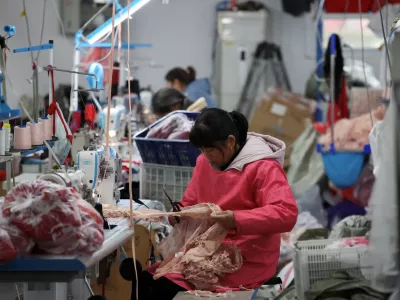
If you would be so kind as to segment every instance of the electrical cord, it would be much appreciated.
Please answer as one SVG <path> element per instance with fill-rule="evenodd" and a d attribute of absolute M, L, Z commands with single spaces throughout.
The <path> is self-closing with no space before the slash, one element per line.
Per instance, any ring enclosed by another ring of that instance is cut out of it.
<path fill-rule="evenodd" d="M 386 34 L 383 21 L 382 8 L 380 2 L 380 0 L 377 0 L 378 8 L 379 8 L 380 20 L 382 31 L 384 39 L 385 49 L 387 57 L 388 66 L 389 66 L 390 73 L 392 73 L 391 62 L 388 46 L 386 35 Z M 388 1 L 386 0 L 387 12 L 388 10 Z M 387 15 L 388 17 L 388 12 Z"/>
<path fill-rule="evenodd" d="M 42 22 L 41 29 L 40 40 L 39 45 L 42 45 L 44 30 L 46 14 L 46 8 L 47 0 L 43 0 L 43 11 Z M 41 50 L 39 50 L 36 57 L 35 61 L 39 61 L 38 60 L 40 56 Z"/>
<path fill-rule="evenodd" d="M 64 39 L 68 41 L 69 42 L 71 41 L 66 37 L 65 30 L 61 17 L 58 10 L 58 5 L 55 0 L 52 0 L 53 4 L 54 11 L 55 13 L 61 28 L 63 35 Z"/>
<path fill-rule="evenodd" d="M 23 0 L 23 7 L 25 14 L 25 21 L 27 29 L 27 33 L 29 46 L 30 48 L 32 45 L 30 32 L 29 19 L 28 21 L 28 16 L 26 8 L 26 0 Z M 30 51 L 31 61 L 33 66 L 34 60 L 33 53 L 34 52 Z"/>
<path fill-rule="evenodd" d="M 387 59 L 385 61 L 385 87 L 384 85 L 385 90 L 384 95 L 386 100 L 388 97 L 388 86 L 387 82 L 388 80 L 387 76 L 388 74 L 387 69 L 389 68 L 390 77 L 392 78 L 392 68 L 388 44 L 387 37 L 388 36 L 387 31 L 389 31 L 388 24 L 388 1 L 386 0 L 386 33 L 385 30 L 383 20 L 382 9 L 381 4 L 379 0 L 377 0 L 377 2 L 379 10 L 381 25 L 384 41 L 385 50 Z M 390 88 L 392 85 L 390 81 L 389 86 Z"/>
<path fill-rule="evenodd" d="M 131 227 L 134 228 L 133 215 L 133 194 L 132 183 L 133 177 L 132 170 L 133 166 L 132 163 L 133 153 L 132 130 L 132 126 L 128 126 L 128 130 L 129 134 L 128 138 L 129 144 L 129 183 L 130 221 Z M 136 264 L 136 257 L 135 244 L 133 239 L 132 242 L 132 248 L 133 260 L 136 282 L 137 282 L 135 291 L 136 299 L 139 299 L 139 294 L 138 287 L 139 289 L 138 278 L 138 268 Z M 128 11 L 127 28 L 127 43 L 130 44 L 130 7 L 131 1 L 127 0 Z M 131 85 L 128 81 L 128 92 L 129 114 L 132 115 L 131 87 Z M 130 80 L 130 52 L 128 48 L 127 57 L 127 64 L 128 80 Z M 124 70 L 120 70 L 121 73 Z"/>
<path fill-rule="evenodd" d="M 363 18 L 361 0 L 358 0 L 359 10 L 360 25 L 361 35 L 361 53 L 362 57 L 363 67 L 364 80 L 366 84 L 367 98 L 369 113 L 370 119 L 372 126 L 374 125 L 372 113 L 371 108 L 370 98 L 369 89 L 367 82 L 367 78 L 365 66 L 365 58 L 364 39 L 363 20 Z M 381 0 L 377 0 L 379 1 Z"/>

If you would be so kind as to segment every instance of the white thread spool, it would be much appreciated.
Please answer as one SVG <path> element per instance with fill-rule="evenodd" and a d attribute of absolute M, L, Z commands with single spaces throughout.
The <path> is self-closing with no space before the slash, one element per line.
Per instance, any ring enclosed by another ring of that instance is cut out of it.
<path fill-rule="evenodd" d="M 44 117 L 38 120 L 40 121 L 38 122 L 43 123 L 43 136 L 44 140 L 49 141 L 47 140 L 52 140 L 53 136 L 53 126 L 51 117 Z"/>
<path fill-rule="evenodd" d="M 43 128 L 43 123 L 36 122 L 34 123 L 29 122 L 27 123 L 30 128 L 31 134 L 31 142 L 32 146 L 36 146 L 43 145 L 44 141 Z"/>
<path fill-rule="evenodd" d="M 11 127 L 9 123 L 4 123 L 3 125 L 3 129 L 5 132 L 5 150 L 6 152 L 10 151 L 11 145 L 12 136 L 11 131 Z"/>
<path fill-rule="evenodd" d="M 5 147 L 6 149 L 5 140 L 5 130 L 1 128 L 0 131 L 0 155 L 5 155 Z"/>
<path fill-rule="evenodd" d="M 14 143 L 13 145 L 14 149 L 21 150 L 27 150 L 32 148 L 30 127 L 25 126 L 21 125 L 23 126 L 18 126 L 14 127 Z"/>

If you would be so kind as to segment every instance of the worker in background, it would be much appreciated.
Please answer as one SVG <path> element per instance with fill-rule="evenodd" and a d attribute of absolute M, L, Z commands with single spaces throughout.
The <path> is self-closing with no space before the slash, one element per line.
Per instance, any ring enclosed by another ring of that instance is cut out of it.
<path fill-rule="evenodd" d="M 201 203 L 211 202 L 219 206 L 224 211 L 210 216 L 214 221 L 218 222 L 229 231 L 225 241 L 236 244 L 243 258 L 243 264 L 240 270 L 220 278 L 221 287 L 249 289 L 257 288 L 274 276 L 280 254 L 280 233 L 291 232 L 296 222 L 299 211 L 282 167 L 284 161 L 285 143 L 273 137 L 248 132 L 248 121 L 241 113 L 235 112 L 229 113 L 216 107 L 204 111 L 197 119 L 190 133 L 190 142 L 201 151 L 190 182 L 180 203 L 185 207 L 192 206 Z M 190 284 L 185 281 L 182 274 L 174 273 L 167 274 L 160 279 L 154 280 L 152 275 L 158 267 L 157 263 L 139 275 L 139 300 L 151 299 L 164 300 L 172 300 L 178 292 L 191 289 Z M 135 299 L 135 284 L 131 300 Z M 169 221 L 173 226 L 173 218 Z"/>
<path fill-rule="evenodd" d="M 166 74 L 165 78 L 167 82 L 168 87 L 172 87 L 184 93 L 191 101 L 195 101 L 200 98 L 204 97 L 206 100 L 208 108 L 215 108 L 216 104 L 212 96 L 211 87 L 209 80 L 205 78 L 200 79 L 196 79 L 196 70 L 192 67 L 188 67 L 187 70 L 180 68 L 175 68 L 171 70 Z"/>
<path fill-rule="evenodd" d="M 158 118 L 162 117 L 173 111 L 180 110 L 186 110 L 192 103 L 187 97 L 178 90 L 173 88 L 162 88 L 155 93 L 152 99 L 151 106 L 152 113 Z"/>

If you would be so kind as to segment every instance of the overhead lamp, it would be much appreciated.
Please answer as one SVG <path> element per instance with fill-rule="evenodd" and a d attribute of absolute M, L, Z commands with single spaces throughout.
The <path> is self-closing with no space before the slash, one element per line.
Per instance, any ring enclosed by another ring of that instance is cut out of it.
<path fill-rule="evenodd" d="M 224 24 L 232 24 L 233 23 L 233 19 L 232 18 L 228 18 L 226 17 L 224 18 L 220 21 Z"/>
<path fill-rule="evenodd" d="M 144 6 L 152 0 L 133 0 L 130 5 L 123 8 L 115 14 L 114 27 L 116 27 L 130 17 Z M 100 26 L 95 30 L 87 36 L 87 42 L 90 44 L 94 44 L 107 34 L 113 30 L 112 18 L 109 18 L 104 24 Z"/>

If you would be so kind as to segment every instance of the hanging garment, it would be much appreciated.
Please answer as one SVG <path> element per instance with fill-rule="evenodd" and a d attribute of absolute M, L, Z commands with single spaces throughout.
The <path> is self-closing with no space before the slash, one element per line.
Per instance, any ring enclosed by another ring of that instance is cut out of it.
<path fill-rule="evenodd" d="M 300 16 L 311 11 L 311 4 L 315 1 L 313 0 L 298 0 L 294 1 L 290 0 L 282 0 L 282 4 L 283 10 L 287 13 L 292 15 L 296 17 Z"/>
<path fill-rule="evenodd" d="M 302 195 L 306 192 L 321 179 L 324 173 L 324 165 L 320 154 L 315 151 L 319 136 L 311 124 L 308 124 L 302 134 L 297 139 L 292 146 L 292 152 L 290 158 L 291 165 L 287 173 L 288 182 L 290 184 L 295 195 Z"/>
<path fill-rule="evenodd" d="M 324 8 L 327 13 L 360 13 L 359 1 L 339 0 L 325 0 L 325 3 Z M 374 2 L 377 2 L 374 0 L 361 0 L 361 12 L 365 13 L 371 10 Z"/>
<path fill-rule="evenodd" d="M 372 286 L 382 292 L 391 293 L 397 288 L 398 264 L 397 260 L 398 254 L 398 209 L 396 188 L 398 183 L 396 173 L 397 164 L 393 163 L 393 157 L 396 157 L 395 147 L 393 136 L 394 121 L 397 116 L 394 105 L 389 105 L 385 118 L 382 122 L 377 137 L 377 143 L 371 144 L 375 168 L 374 172 L 376 179 L 369 205 L 370 212 L 372 216 L 372 226 L 370 238 L 370 247 L 372 267 Z"/>
<path fill-rule="evenodd" d="M 332 107 L 332 103 L 329 103 L 327 116 L 328 124 L 330 125 L 337 122 L 339 120 L 345 118 L 349 118 L 348 102 L 347 99 L 348 99 L 347 94 L 347 88 L 346 81 L 343 76 L 343 82 L 339 96 L 336 99 Z M 332 108 L 334 111 L 334 118 L 333 123 L 332 121 Z"/>

